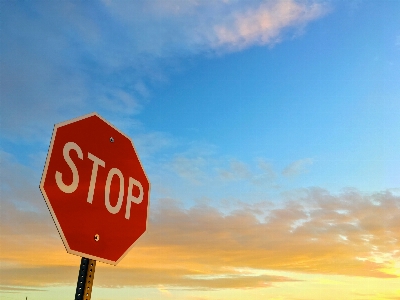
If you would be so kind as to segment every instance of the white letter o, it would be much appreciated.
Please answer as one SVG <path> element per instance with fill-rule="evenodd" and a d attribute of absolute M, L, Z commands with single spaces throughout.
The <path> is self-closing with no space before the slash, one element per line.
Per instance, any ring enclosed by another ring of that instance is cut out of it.
<path fill-rule="evenodd" d="M 105 203 L 106 207 L 110 213 L 115 214 L 119 212 L 121 208 L 123 200 L 124 192 L 124 178 L 122 173 L 120 170 L 116 168 L 112 168 L 109 172 L 107 176 L 105 187 Z M 120 187 L 118 199 L 117 204 L 114 206 L 111 205 L 110 200 L 110 190 L 112 179 L 114 175 L 118 175 L 120 183 Z"/>

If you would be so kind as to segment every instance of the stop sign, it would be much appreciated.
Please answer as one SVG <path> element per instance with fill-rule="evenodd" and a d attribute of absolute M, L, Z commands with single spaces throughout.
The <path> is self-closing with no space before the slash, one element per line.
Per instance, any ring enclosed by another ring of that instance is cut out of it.
<path fill-rule="evenodd" d="M 121 132 L 96 113 L 93 113 L 55 125 L 41 181 L 40 188 L 68 253 L 77 255 L 116 265 L 127 253 L 139 237 L 146 231 L 150 184 L 130 138 Z"/>

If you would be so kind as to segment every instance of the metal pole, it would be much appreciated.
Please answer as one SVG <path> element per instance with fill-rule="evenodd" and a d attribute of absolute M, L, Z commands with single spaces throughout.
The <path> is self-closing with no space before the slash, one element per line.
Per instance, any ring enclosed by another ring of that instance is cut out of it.
<path fill-rule="evenodd" d="M 80 267 L 77 284 L 76 292 L 75 296 L 75 300 L 90 300 L 91 298 L 92 286 L 93 284 L 96 261 L 94 260 L 82 257 Z"/>

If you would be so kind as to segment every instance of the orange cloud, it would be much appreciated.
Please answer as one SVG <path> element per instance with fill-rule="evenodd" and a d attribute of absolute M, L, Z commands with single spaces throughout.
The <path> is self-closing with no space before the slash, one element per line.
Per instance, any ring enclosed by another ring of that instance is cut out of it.
<path fill-rule="evenodd" d="M 379 270 L 391 260 L 398 259 L 399 221 L 399 200 L 389 193 L 364 197 L 358 193 L 349 192 L 337 197 L 330 195 L 323 191 L 308 190 L 306 200 L 298 202 L 290 202 L 283 208 L 270 210 L 264 222 L 260 222 L 253 212 L 241 210 L 226 216 L 217 210 L 210 207 L 196 207 L 186 211 L 170 204 L 160 207 L 153 216 L 149 232 L 144 239 L 147 245 L 172 247 L 179 255 L 204 264 L 219 266 L 245 267 L 317 273 L 381 277 L 393 276 Z"/>
<path fill-rule="evenodd" d="M 355 191 L 348 191 L 336 196 L 320 189 L 299 190 L 297 200 L 289 201 L 278 209 L 257 204 L 255 209 L 250 205 L 227 214 L 209 206 L 196 206 L 186 210 L 172 200 L 163 200 L 151 208 L 151 217 L 148 230 L 118 267 L 98 264 L 103 271 L 96 273 L 96 284 L 107 286 L 178 286 L 197 289 L 242 288 L 267 287 L 276 282 L 294 280 L 286 277 L 243 273 L 243 268 L 266 270 L 289 271 L 319 274 L 333 274 L 387 278 L 396 278 L 399 273 L 387 269 L 397 265 L 400 259 L 399 247 L 400 233 L 400 197 L 387 192 L 365 195 Z M 6 202 L 2 209 L 2 214 L 8 217 L 1 219 L 1 251 L 2 273 L 8 275 L 1 278 L 1 284 L 9 286 L 42 286 L 74 282 L 80 258 L 66 254 L 51 222 L 50 217 L 31 211 L 23 211 Z M 260 211 L 266 216 L 261 218 Z"/>

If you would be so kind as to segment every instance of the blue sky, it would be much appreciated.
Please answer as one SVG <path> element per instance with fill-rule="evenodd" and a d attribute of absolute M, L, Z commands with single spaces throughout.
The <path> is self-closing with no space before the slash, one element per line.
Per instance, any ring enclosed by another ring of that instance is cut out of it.
<path fill-rule="evenodd" d="M 398 144 L 396 140 L 399 106 L 396 95 L 399 95 L 399 50 L 396 44 L 395 21 L 391 27 L 388 20 L 383 22 L 389 12 L 376 13 L 374 22 L 372 22 L 365 6 L 356 11 L 360 16 L 341 8 L 311 25 L 305 34 L 272 47 L 257 47 L 222 57 L 202 58 L 191 60 L 194 66 L 190 69 L 172 77 L 173 82 L 158 90 L 155 95 L 161 101 L 153 101 L 144 109 L 143 119 L 148 115 L 146 122 L 152 128 L 169 132 L 189 140 L 197 139 L 204 140 L 216 146 L 221 153 L 252 164 L 256 157 L 264 158 L 280 168 L 298 159 L 311 158 L 313 162 L 312 170 L 316 176 L 309 179 L 305 184 L 337 189 L 346 186 L 353 186 L 368 190 L 396 187 L 396 181 L 385 176 L 398 168 L 398 157 L 394 150 Z"/>
<path fill-rule="evenodd" d="M 352 193 L 367 198 L 383 193 L 399 196 L 400 183 L 400 1 L 334 1 L 284 0 L 216 1 L 104 1 L 83 2 L 5 1 L 0 3 L 1 123 L 0 143 L 2 174 L 2 214 L 32 212 L 42 217 L 47 227 L 52 225 L 38 187 L 54 124 L 95 111 L 132 137 L 152 184 L 150 211 L 162 209 L 164 201 L 171 201 L 183 209 L 206 205 L 226 214 L 243 209 L 257 209 L 266 203 L 272 207 L 286 207 L 288 202 L 314 198 L 313 190 L 335 200 Z M 261 210 L 256 216 L 261 219 L 267 212 Z"/>
<path fill-rule="evenodd" d="M 43 140 L 40 151 L 45 151 L 46 134 L 49 140 L 52 124 L 90 111 L 98 111 L 118 123 L 122 123 L 133 134 L 162 135 L 161 140 L 168 139 L 186 148 L 193 143 L 203 143 L 214 149 L 214 155 L 254 165 L 257 159 L 267 159 L 279 172 L 295 160 L 310 159 L 308 169 L 315 175 L 298 184 L 337 189 L 349 186 L 370 191 L 396 187 L 395 171 L 399 166 L 397 131 L 399 105 L 397 99 L 399 92 L 399 27 L 396 16 L 399 4 L 395 1 L 337 2 L 319 2 L 321 14 L 308 24 L 303 24 L 297 28 L 282 28 L 277 37 L 262 45 L 255 39 L 252 44 L 214 46 L 208 41 L 196 45 L 183 29 L 175 30 L 174 26 L 186 21 L 186 16 L 173 20 L 167 13 L 158 21 L 158 15 L 143 16 L 141 20 L 121 19 L 106 10 L 108 5 L 92 4 L 46 5 L 42 2 L 27 4 L 5 4 L 2 51 L 4 75 L 2 143 L 4 150 L 26 143 L 37 145 L 36 141 Z M 143 34 L 138 33 L 137 23 L 152 24 Z M 180 150 L 170 145 L 162 151 L 173 156 Z M 19 84 L 8 84 L 9 73 L 20 78 Z M 203 23 L 204 13 L 199 9 L 197 18 Z M 166 35 L 156 22 L 165 22 Z M 203 9 L 212 9 L 211 5 L 204 5 Z"/>

